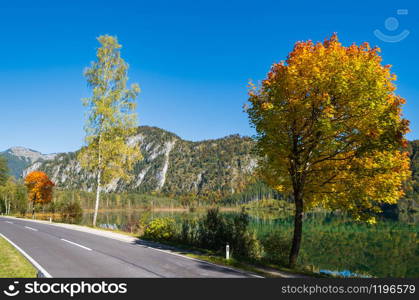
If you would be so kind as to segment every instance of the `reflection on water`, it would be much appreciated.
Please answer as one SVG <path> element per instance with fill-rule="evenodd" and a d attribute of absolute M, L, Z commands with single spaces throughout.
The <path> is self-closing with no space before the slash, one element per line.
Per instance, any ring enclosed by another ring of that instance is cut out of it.
<path fill-rule="evenodd" d="M 334 270 L 338 271 L 345 270 L 356 273 L 365 274 L 381 277 L 419 277 L 419 250 L 417 238 L 419 229 L 419 223 L 409 224 L 404 222 L 392 220 L 381 220 L 375 225 L 371 225 L 355 222 L 343 215 L 330 213 L 308 213 L 305 217 L 304 223 L 302 247 L 299 262 L 304 265 L 313 265 L 320 269 Z M 131 226 L 141 220 L 146 221 L 158 217 L 169 216 L 179 220 L 187 218 L 196 218 L 205 213 L 205 211 L 190 212 L 168 211 L 157 212 L 153 211 L 118 211 L 99 212 L 98 219 L 99 226 L 106 228 L 130 231 Z M 288 234 L 291 239 L 293 225 L 293 217 L 287 213 L 269 213 L 259 212 L 251 212 L 251 228 L 261 237 L 265 236 L 271 232 L 279 231 Z M 80 223 L 85 224 L 92 224 L 92 213 L 85 213 Z M 224 214 L 233 216 L 236 212 L 224 212 Z"/>

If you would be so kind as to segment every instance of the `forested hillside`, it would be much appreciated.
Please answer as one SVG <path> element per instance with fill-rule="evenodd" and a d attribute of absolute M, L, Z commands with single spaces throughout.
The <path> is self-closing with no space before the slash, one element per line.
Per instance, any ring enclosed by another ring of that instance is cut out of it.
<path fill-rule="evenodd" d="M 187 141 L 170 132 L 154 127 L 143 126 L 138 128 L 137 134 L 132 137 L 132 141 L 139 142 L 144 159 L 138 162 L 133 172 L 133 179 L 127 182 L 117 180 L 106 186 L 106 192 L 157 192 L 169 195 L 184 195 L 191 194 L 206 197 L 219 197 L 231 194 L 243 189 L 248 176 L 256 165 L 256 160 L 252 154 L 253 144 L 252 138 L 233 135 L 219 139 L 196 142 Z M 63 153 L 56 156 L 54 160 L 37 162 L 25 170 L 25 174 L 32 170 L 42 170 L 48 174 L 58 188 L 75 189 L 90 191 L 94 189 L 94 176 L 82 170 L 76 159 L 76 153 Z"/>
<path fill-rule="evenodd" d="M 252 153 L 254 143 L 251 138 L 233 135 L 218 139 L 194 142 L 184 140 L 172 133 L 156 127 L 141 126 L 132 140 L 141 143 L 141 149 L 144 159 L 138 162 L 133 172 L 133 179 L 127 182 L 115 181 L 106 187 L 106 192 L 152 193 L 156 192 L 168 196 L 198 196 L 202 198 L 213 198 L 222 199 L 227 204 L 236 204 L 267 197 L 274 198 L 283 198 L 261 183 L 246 186 L 252 171 L 256 165 L 256 159 Z M 2 153 L 8 161 L 9 165 L 19 165 L 13 171 L 16 177 L 21 177 L 22 173 L 17 173 L 19 169 L 32 164 L 24 170 L 23 176 L 32 170 L 41 170 L 46 172 L 56 184 L 58 188 L 75 190 L 94 191 L 95 181 L 93 176 L 81 169 L 76 160 L 76 152 L 53 155 L 42 155 L 38 152 L 31 150 L 26 157 L 22 156 L 22 148 L 11 148 L 20 150 L 13 152 L 9 150 Z M 411 159 L 412 179 L 406 186 L 406 196 L 399 206 L 403 210 L 417 210 L 419 199 L 419 140 L 409 142 L 408 151 Z"/>

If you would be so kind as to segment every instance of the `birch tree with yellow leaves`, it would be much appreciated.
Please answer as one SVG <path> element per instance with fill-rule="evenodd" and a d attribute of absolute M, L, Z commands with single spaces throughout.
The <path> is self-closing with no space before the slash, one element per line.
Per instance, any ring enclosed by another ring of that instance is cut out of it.
<path fill-rule="evenodd" d="M 406 101 L 396 94 L 395 75 L 391 73 L 391 66 L 382 64 L 379 48 L 371 48 L 368 43 L 344 47 L 335 35 L 321 43 L 298 42 L 285 61 L 273 64 L 266 78 L 258 86 L 251 84 L 248 111 L 250 122 L 256 128 L 257 150 L 260 156 L 259 173 L 268 184 L 275 189 L 292 195 L 295 203 L 294 231 L 289 259 L 290 268 L 296 265 L 301 242 L 304 211 L 318 206 L 328 209 L 348 212 L 357 220 L 375 223 L 375 214 L 380 211 L 380 204 L 386 203 L 393 204 L 403 196 L 403 184 L 409 177 L 409 159 L 405 150 L 407 142 L 404 136 L 408 131 L 409 122 L 402 118 L 402 106 Z"/>
<path fill-rule="evenodd" d="M 98 37 L 101 46 L 97 51 L 97 60 L 83 72 L 93 92 L 92 96 L 83 100 L 84 106 L 88 108 L 87 112 L 85 145 L 78 154 L 78 160 L 82 167 L 96 174 L 96 196 L 93 226 L 96 226 L 97 217 L 102 187 L 113 180 L 128 179 L 132 177 L 130 173 L 136 162 L 142 158 L 138 144 L 129 143 L 129 137 L 135 134 L 138 126 L 138 118 L 136 112 L 136 98 L 140 90 L 138 84 L 132 84 L 129 88 L 127 84 L 128 78 L 127 74 L 128 64 L 121 58 L 120 51 L 121 46 L 118 42 L 116 37 L 105 35 Z"/>

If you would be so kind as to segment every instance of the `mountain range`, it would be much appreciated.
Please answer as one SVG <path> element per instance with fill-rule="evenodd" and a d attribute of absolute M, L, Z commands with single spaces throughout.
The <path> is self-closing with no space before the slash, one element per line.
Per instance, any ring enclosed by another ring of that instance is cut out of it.
<path fill-rule="evenodd" d="M 144 158 L 137 163 L 132 173 L 132 179 L 128 181 L 115 180 L 105 187 L 106 192 L 157 192 L 169 195 L 184 195 L 193 194 L 226 196 L 242 189 L 256 166 L 256 158 L 252 152 L 255 144 L 251 138 L 237 135 L 232 135 L 217 139 L 194 142 L 184 140 L 175 134 L 156 127 L 140 126 L 130 140 L 141 143 L 140 150 Z M 34 150 L 21 147 L 14 147 L 0 153 L 6 158 L 12 175 L 18 178 L 22 178 L 31 171 L 38 170 L 45 171 L 58 188 L 91 191 L 95 189 L 95 180 L 94 175 L 82 169 L 76 159 L 77 152 L 50 154 L 46 155 Z M 419 140 L 409 142 L 408 150 L 411 158 L 412 180 L 411 188 L 407 192 L 409 198 L 418 200 L 419 190 Z"/>
<path fill-rule="evenodd" d="M 231 194 L 243 187 L 246 177 L 250 175 L 256 164 L 256 160 L 252 153 L 254 143 L 251 138 L 237 135 L 231 135 L 223 138 L 196 142 L 187 141 L 172 133 L 156 127 L 141 126 L 130 140 L 140 143 L 141 152 L 144 158 L 136 164 L 133 173 L 132 179 L 126 182 L 121 180 L 115 180 L 105 187 L 106 192 L 158 192 L 175 195 L 193 194 L 210 195 L 217 193 L 221 195 Z M 57 187 L 65 189 L 77 189 L 92 191 L 95 187 L 94 175 L 82 169 L 76 159 L 77 152 L 61 153 L 45 155 L 33 150 L 20 147 L 14 147 L 0 154 L 6 157 L 12 174 L 18 178 L 24 178 L 30 171 L 37 170 L 45 171 Z"/>
<path fill-rule="evenodd" d="M 40 163 L 41 162 L 54 159 L 57 154 L 43 154 L 37 151 L 30 149 L 22 147 L 13 147 L 7 150 L 0 153 L 0 155 L 6 158 L 10 172 L 10 174 L 16 178 L 22 177 L 23 171 L 29 166 L 36 162 Z"/>

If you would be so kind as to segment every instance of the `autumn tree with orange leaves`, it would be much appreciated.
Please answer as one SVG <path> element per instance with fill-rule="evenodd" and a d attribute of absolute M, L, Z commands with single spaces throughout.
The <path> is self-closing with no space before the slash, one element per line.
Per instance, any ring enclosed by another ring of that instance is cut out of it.
<path fill-rule="evenodd" d="M 380 211 L 380 204 L 395 204 L 403 195 L 403 183 L 409 178 L 409 159 L 405 150 L 407 142 L 404 136 L 408 131 L 408 121 L 402 118 L 402 105 L 406 101 L 396 94 L 395 75 L 390 72 L 391 65 L 382 65 L 379 48 L 371 48 L 368 43 L 346 47 L 341 44 L 336 34 L 322 43 L 297 42 L 286 61 L 274 64 L 265 80 L 258 86 L 252 85 L 249 94 L 250 107 L 248 111 L 250 120 L 257 132 L 257 150 L 261 158 L 259 162 L 259 173 L 268 184 L 277 190 L 292 195 L 295 203 L 294 232 L 289 260 L 290 267 L 294 267 L 297 261 L 302 235 L 303 215 L 306 210 L 318 206 L 328 209 L 346 211 L 357 220 L 375 223 L 375 214 Z"/>
<path fill-rule="evenodd" d="M 47 203 L 51 202 L 52 199 L 54 183 L 50 180 L 46 173 L 39 171 L 33 171 L 27 175 L 24 181 L 28 191 L 28 200 L 32 205 L 32 214 L 34 217 L 35 209 L 35 205 L 39 204 L 43 205 Z"/>

